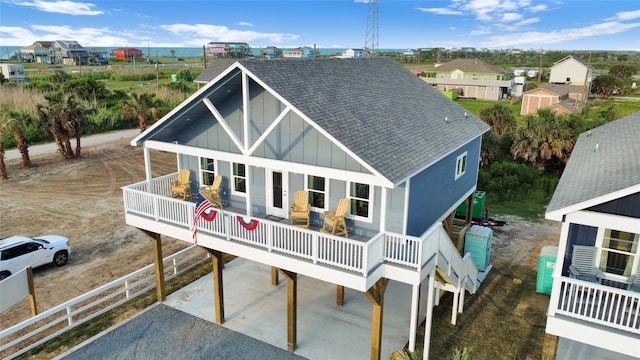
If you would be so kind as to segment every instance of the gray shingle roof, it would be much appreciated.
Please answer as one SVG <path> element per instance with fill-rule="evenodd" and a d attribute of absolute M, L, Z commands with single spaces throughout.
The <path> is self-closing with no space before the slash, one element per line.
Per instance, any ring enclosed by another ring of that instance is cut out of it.
<path fill-rule="evenodd" d="M 509 72 L 505 69 L 489 64 L 477 59 L 455 59 L 436 67 L 435 70 L 438 72 L 450 72 L 459 69 L 465 72 L 487 73 L 502 74 L 508 73 Z"/>
<path fill-rule="evenodd" d="M 612 199 L 608 198 L 600 200 L 598 198 L 621 190 L 640 185 L 640 111 L 633 114 L 591 130 L 580 135 L 550 203 L 547 209 L 547 213 L 556 212 L 560 215 L 566 213 L 566 207 L 586 208 Z"/>
<path fill-rule="evenodd" d="M 399 183 L 488 131 L 489 126 L 433 87 L 390 58 L 367 58 L 363 59 L 290 59 L 268 60 L 239 60 L 235 61 L 296 108 L 348 149 L 394 184 Z M 199 81 L 212 80 L 227 67 L 214 64 L 227 65 L 218 59 L 198 77 Z"/>

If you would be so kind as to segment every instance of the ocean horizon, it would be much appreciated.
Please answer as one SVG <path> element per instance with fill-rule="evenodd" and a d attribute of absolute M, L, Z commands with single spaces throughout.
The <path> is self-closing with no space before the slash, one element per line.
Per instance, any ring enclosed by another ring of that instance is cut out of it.
<path fill-rule="evenodd" d="M 173 49 L 175 57 L 198 57 L 202 56 L 203 51 L 202 47 L 142 47 L 128 46 L 131 48 L 135 48 L 141 50 L 146 57 L 162 57 L 171 56 L 171 52 Z M 0 59 L 7 59 L 15 52 L 25 46 L 0 46 Z M 340 55 L 349 48 L 317 48 L 318 55 Z M 106 58 L 111 58 L 111 51 L 120 47 L 82 46 L 86 49 L 95 49 L 104 50 Z M 261 50 L 265 47 L 260 47 L 251 49 L 254 56 L 259 56 Z M 378 51 L 389 52 L 387 51 L 400 52 L 407 49 L 378 49 Z M 291 49 L 293 48 L 286 47 L 285 49 Z"/>

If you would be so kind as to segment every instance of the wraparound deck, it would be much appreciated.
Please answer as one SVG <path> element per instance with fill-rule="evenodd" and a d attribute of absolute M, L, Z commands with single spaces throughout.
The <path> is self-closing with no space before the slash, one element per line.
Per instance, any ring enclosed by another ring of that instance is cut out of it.
<path fill-rule="evenodd" d="M 239 212 L 227 209 L 219 210 L 212 222 L 200 218 L 196 223 L 198 245 L 334 283 L 365 292 L 382 277 L 415 285 L 419 284 L 437 266 L 440 274 L 457 288 L 475 292 L 478 281 L 478 272 L 470 256 L 462 257 L 447 235 L 441 224 L 435 224 L 421 238 L 388 232 L 381 232 L 374 234 L 350 234 L 351 238 L 334 236 L 310 229 L 306 229 L 268 219 L 264 214 L 255 214 L 250 218 Z M 123 187 L 123 192 L 126 222 L 132 226 L 185 241 L 193 241 L 195 203 L 169 197 L 170 182 L 175 179 L 176 173 Z M 244 224 L 258 222 L 254 229 L 247 228 Z"/>

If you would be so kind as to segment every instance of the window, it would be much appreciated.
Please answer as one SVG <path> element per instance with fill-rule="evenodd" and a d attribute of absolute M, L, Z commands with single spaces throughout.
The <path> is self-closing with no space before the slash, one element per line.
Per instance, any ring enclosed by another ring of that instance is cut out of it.
<path fill-rule="evenodd" d="M 326 210 L 326 201 L 325 201 L 327 189 L 326 188 L 325 178 L 311 175 L 308 175 L 306 187 L 309 192 L 309 197 L 310 203 L 312 207 L 321 210 Z"/>
<path fill-rule="evenodd" d="M 370 209 L 371 195 L 370 186 L 366 184 L 357 183 L 351 182 L 349 185 L 350 211 L 350 214 L 359 217 L 370 218 Z"/>
<path fill-rule="evenodd" d="M 245 165 L 237 163 L 232 163 L 233 183 L 233 187 L 232 192 L 236 194 L 242 195 L 246 195 L 246 172 Z"/>
<path fill-rule="evenodd" d="M 602 246 L 600 262 L 600 269 L 605 272 L 630 277 L 640 239 L 640 235 L 617 230 L 605 229 L 605 232 Z"/>
<path fill-rule="evenodd" d="M 467 152 L 464 152 L 464 153 L 457 157 L 456 164 L 455 180 L 456 179 L 457 179 L 461 176 L 466 172 L 467 160 Z"/>
<path fill-rule="evenodd" d="M 200 158 L 201 181 L 202 185 L 211 185 L 215 176 L 215 167 L 213 159 L 205 158 Z"/>

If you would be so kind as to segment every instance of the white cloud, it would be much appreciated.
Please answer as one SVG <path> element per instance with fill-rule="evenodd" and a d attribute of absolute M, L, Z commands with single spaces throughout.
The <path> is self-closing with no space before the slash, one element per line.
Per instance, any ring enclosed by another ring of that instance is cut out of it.
<path fill-rule="evenodd" d="M 617 22 L 606 22 L 582 28 L 575 28 L 556 30 L 548 32 L 527 32 L 516 34 L 494 36 L 490 37 L 487 46 L 494 47 L 509 47 L 526 44 L 546 45 L 572 41 L 597 36 L 618 34 L 640 27 L 640 23 L 630 24 L 625 24 Z"/>
<path fill-rule="evenodd" d="M 544 4 L 539 4 L 533 6 L 527 7 L 527 10 L 533 12 L 537 12 L 544 11 L 548 9 L 548 6 Z"/>
<path fill-rule="evenodd" d="M 463 12 L 450 9 L 446 8 L 416 8 L 416 10 L 420 10 L 419 11 L 431 13 L 439 15 L 463 15 Z"/>
<path fill-rule="evenodd" d="M 247 42 L 248 43 L 260 40 L 266 40 L 270 42 L 280 44 L 287 41 L 297 40 L 300 35 L 283 33 L 262 33 L 254 31 L 243 31 L 230 29 L 226 26 L 222 26 L 205 24 L 171 24 L 169 25 L 161 25 L 160 27 L 174 34 L 182 36 L 196 36 L 209 39 L 211 41 Z"/>
<path fill-rule="evenodd" d="M 635 19 L 640 18 L 640 10 L 634 10 L 636 11 L 632 11 L 620 12 L 615 15 L 617 19 L 622 21 Z"/>
<path fill-rule="evenodd" d="M 500 21 L 505 22 L 514 22 L 522 19 L 523 18 L 522 14 L 514 13 L 505 13 L 503 14 L 502 15 Z"/>
<path fill-rule="evenodd" d="M 237 25 L 240 26 L 244 26 L 253 27 L 255 26 L 251 23 L 247 22 L 238 22 Z"/>
<path fill-rule="evenodd" d="M 40 0 L 28 1 L 16 1 L 10 0 L 6 2 L 16 5 L 21 6 L 31 7 L 43 12 L 58 13 L 72 15 L 100 15 L 104 13 L 103 11 L 93 9 L 96 5 L 91 3 L 87 3 L 71 1 L 44 1 Z"/>
<path fill-rule="evenodd" d="M 486 35 L 491 33 L 492 32 L 489 28 L 485 27 L 480 27 L 480 28 L 470 31 L 469 35 L 474 36 Z"/>

